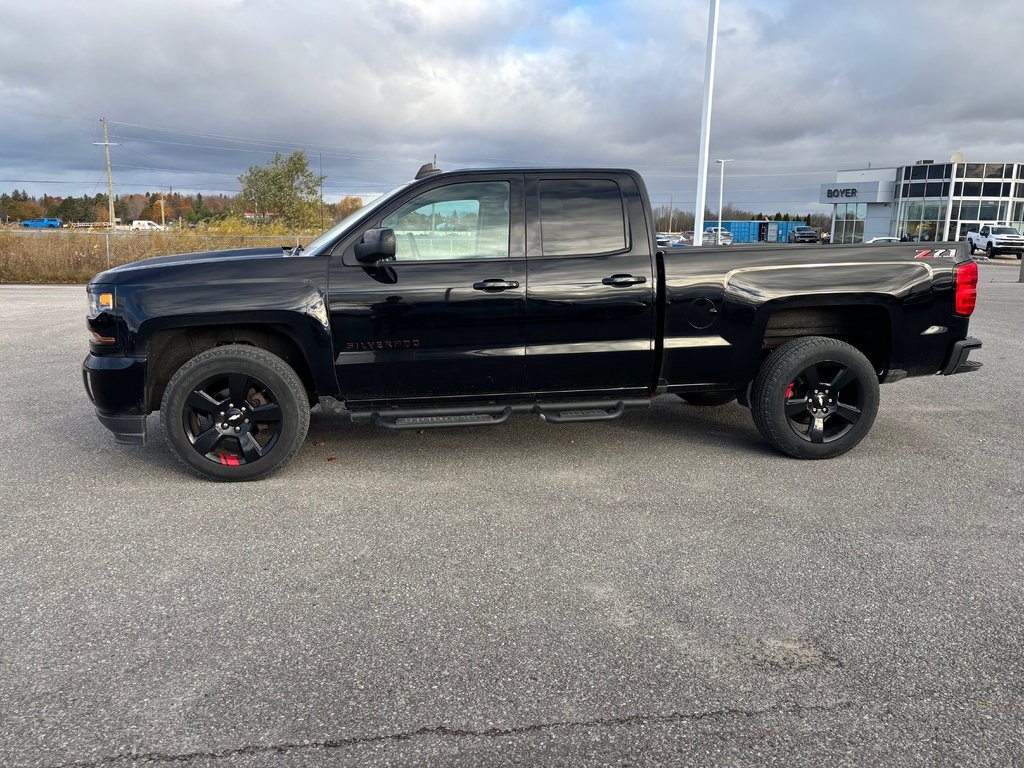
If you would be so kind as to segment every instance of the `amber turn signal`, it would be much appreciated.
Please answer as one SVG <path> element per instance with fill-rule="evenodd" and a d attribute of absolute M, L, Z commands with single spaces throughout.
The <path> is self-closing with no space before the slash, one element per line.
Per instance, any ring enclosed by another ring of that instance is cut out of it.
<path fill-rule="evenodd" d="M 116 339 L 112 337 L 107 337 L 101 335 L 95 331 L 91 331 L 92 336 L 94 342 L 104 344 L 116 344 Z"/>

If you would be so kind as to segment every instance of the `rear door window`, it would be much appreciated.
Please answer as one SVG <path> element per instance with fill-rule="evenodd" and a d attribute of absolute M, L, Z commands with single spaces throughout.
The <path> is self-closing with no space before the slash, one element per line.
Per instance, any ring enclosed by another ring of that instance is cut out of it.
<path fill-rule="evenodd" d="M 580 179 L 576 180 L 540 180 L 539 193 L 542 251 L 544 257 L 606 254 L 620 252 L 628 249 L 628 232 L 622 193 L 617 183 L 607 179 Z"/>

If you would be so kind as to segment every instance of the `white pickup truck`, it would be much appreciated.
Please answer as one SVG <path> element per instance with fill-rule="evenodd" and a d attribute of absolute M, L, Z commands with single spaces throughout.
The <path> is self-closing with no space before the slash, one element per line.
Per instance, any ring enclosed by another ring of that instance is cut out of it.
<path fill-rule="evenodd" d="M 971 231 L 967 233 L 967 241 L 970 254 L 972 255 L 978 250 L 983 250 L 989 258 L 1002 253 L 1014 254 L 1020 260 L 1024 251 L 1024 237 L 1015 228 L 1004 225 L 987 224 L 980 227 L 979 231 Z"/>

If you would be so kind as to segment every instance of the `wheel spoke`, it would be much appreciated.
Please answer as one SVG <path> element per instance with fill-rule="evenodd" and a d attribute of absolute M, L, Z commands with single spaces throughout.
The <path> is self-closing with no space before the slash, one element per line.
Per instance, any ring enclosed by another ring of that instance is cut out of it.
<path fill-rule="evenodd" d="M 803 397 L 798 399 L 788 400 L 785 403 L 785 413 L 787 417 L 791 419 L 797 416 L 807 413 L 807 403 Z"/>
<path fill-rule="evenodd" d="M 251 378 L 243 374 L 236 374 L 229 375 L 229 382 L 231 403 L 237 407 L 241 407 L 245 403 L 250 385 Z"/>
<path fill-rule="evenodd" d="M 801 374 L 806 384 L 809 391 L 813 392 L 821 388 L 820 376 L 816 365 L 812 365 L 806 369 Z"/>
<path fill-rule="evenodd" d="M 252 421 L 261 423 L 266 422 L 280 422 L 282 417 L 280 406 L 274 402 L 266 405 L 256 407 L 251 410 L 251 417 Z"/>
<path fill-rule="evenodd" d="M 861 414 L 861 410 L 854 406 L 839 402 L 834 412 L 836 416 L 851 424 L 856 423 Z"/>
<path fill-rule="evenodd" d="M 252 462 L 262 457 L 263 453 L 262 449 L 251 433 L 246 433 L 240 437 L 239 440 L 243 453 L 247 462 Z"/>
<path fill-rule="evenodd" d="M 830 386 L 833 391 L 837 393 L 845 387 L 856 381 L 856 376 L 849 367 L 844 367 L 839 370 L 833 378 Z"/>
<path fill-rule="evenodd" d="M 816 417 L 811 420 L 809 427 L 808 436 L 811 442 L 820 444 L 824 442 L 824 429 L 825 419 Z"/>
<path fill-rule="evenodd" d="M 200 454 L 205 455 L 211 452 L 222 438 L 221 434 L 216 427 L 212 427 L 201 434 L 194 440 L 193 444 L 195 448 Z"/>
<path fill-rule="evenodd" d="M 204 392 L 198 390 L 192 392 L 186 400 L 186 406 L 195 411 L 199 411 L 203 413 L 212 414 L 216 413 L 222 409 L 222 405 Z"/>

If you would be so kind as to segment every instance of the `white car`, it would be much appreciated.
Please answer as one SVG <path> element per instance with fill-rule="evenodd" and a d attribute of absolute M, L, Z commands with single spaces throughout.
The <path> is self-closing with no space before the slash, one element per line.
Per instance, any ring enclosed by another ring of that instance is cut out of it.
<path fill-rule="evenodd" d="M 900 238 L 892 236 L 882 236 L 871 238 L 865 242 L 869 244 L 874 243 L 897 243 L 901 242 Z"/>
<path fill-rule="evenodd" d="M 134 220 L 129 228 L 134 231 L 161 231 L 165 230 L 165 227 L 150 220 Z"/>
<path fill-rule="evenodd" d="M 709 227 L 704 230 L 702 241 L 703 239 L 703 244 L 712 244 L 731 245 L 733 242 L 733 235 L 727 228 Z"/>

